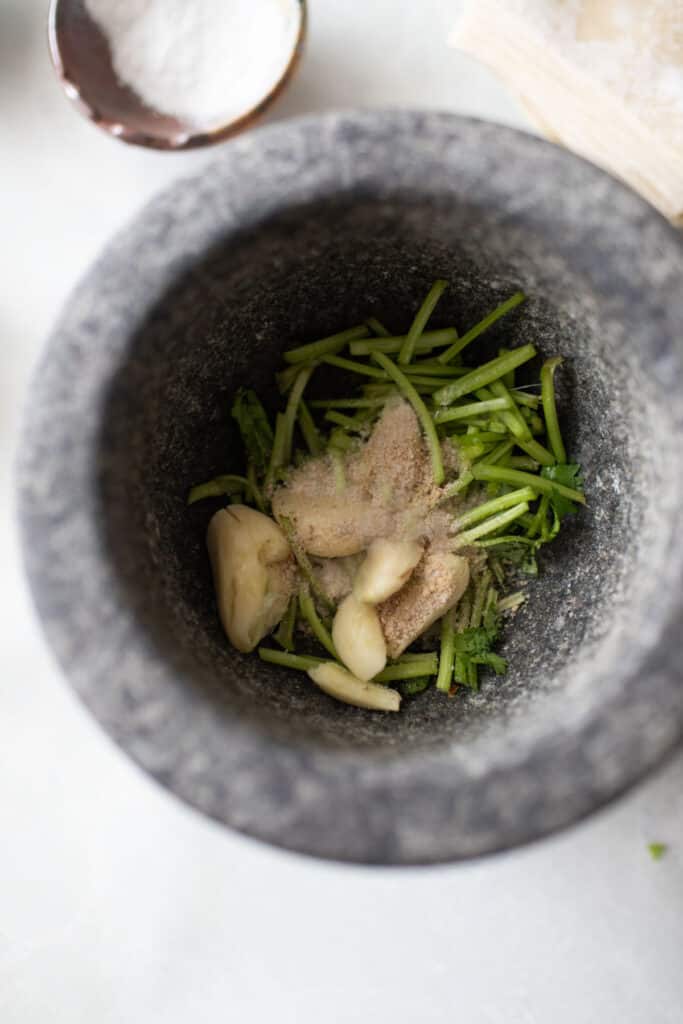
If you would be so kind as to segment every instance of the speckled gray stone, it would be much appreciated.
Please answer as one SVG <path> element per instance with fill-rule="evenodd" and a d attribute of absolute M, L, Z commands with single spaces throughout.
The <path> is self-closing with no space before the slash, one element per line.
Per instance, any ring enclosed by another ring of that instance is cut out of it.
<path fill-rule="evenodd" d="M 19 474 L 21 520 L 30 582 L 47 634 L 68 678 L 104 727 L 139 764 L 177 795 L 222 822 L 265 840 L 318 856 L 385 864 L 453 860 L 513 846 L 567 825 L 613 798 L 665 757 L 683 733 L 679 648 L 682 633 L 683 545 L 678 525 L 683 496 L 683 251 L 680 238 L 645 202 L 598 170 L 551 145 L 493 125 L 428 113 L 372 113 L 309 118 L 260 130 L 227 145 L 221 160 L 163 194 L 115 239 L 67 303 L 31 389 Z M 531 299 L 485 339 L 484 349 L 532 340 L 544 354 L 563 354 L 562 408 L 571 454 L 583 464 L 590 507 L 562 533 L 507 641 L 510 675 L 486 681 L 480 693 L 449 700 L 434 693 L 407 702 L 400 715 L 384 716 L 337 705 L 300 677 L 231 651 L 217 623 L 203 538 L 211 507 L 184 507 L 188 485 L 239 463 L 229 404 L 238 384 L 254 385 L 274 402 L 271 382 L 281 348 L 331 333 L 373 312 L 399 331 L 436 275 L 452 282 L 434 321 L 465 328 L 519 286 Z"/>

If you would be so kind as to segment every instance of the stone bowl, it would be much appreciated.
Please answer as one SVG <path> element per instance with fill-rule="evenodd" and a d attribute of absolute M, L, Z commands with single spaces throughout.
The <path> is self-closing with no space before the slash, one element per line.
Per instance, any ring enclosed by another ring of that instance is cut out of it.
<path fill-rule="evenodd" d="M 316 116 L 268 127 L 228 144 L 222 159 L 162 194 L 112 242 L 66 304 L 30 390 L 19 470 L 21 524 L 27 569 L 39 614 L 64 673 L 106 730 L 146 771 L 184 800 L 220 822 L 262 840 L 320 857 L 385 865 L 453 861 L 522 844 L 574 822 L 626 790 L 674 749 L 683 731 L 679 646 L 683 632 L 683 543 L 678 523 L 683 502 L 683 248 L 678 234 L 643 200 L 604 173 L 557 147 L 502 127 L 443 114 L 400 112 Z M 241 463 L 229 402 L 238 385 L 254 386 L 274 406 L 273 375 L 283 348 L 329 334 L 374 313 L 396 330 L 404 327 L 435 277 L 451 281 L 433 322 L 465 329 L 519 286 L 530 300 L 481 341 L 484 354 L 507 342 L 535 342 L 543 354 L 563 354 L 561 414 L 570 452 L 583 465 L 588 503 L 543 558 L 541 571 L 503 646 L 511 671 L 451 700 L 433 692 L 405 702 L 400 715 L 384 715 L 335 704 L 304 677 L 232 651 L 219 627 L 203 538 L 213 506 L 185 507 L 188 486 Z"/>

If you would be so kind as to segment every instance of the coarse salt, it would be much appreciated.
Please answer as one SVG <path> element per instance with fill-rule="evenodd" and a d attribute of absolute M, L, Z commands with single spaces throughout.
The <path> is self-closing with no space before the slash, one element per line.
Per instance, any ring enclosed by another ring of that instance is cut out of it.
<path fill-rule="evenodd" d="M 121 82 L 133 89 L 145 104 L 156 111 L 202 127 L 210 127 L 231 122 L 249 113 L 271 92 L 286 71 L 301 29 L 302 9 L 299 0 L 122 0 L 85 0 L 86 9 L 108 39 L 114 69 Z"/>

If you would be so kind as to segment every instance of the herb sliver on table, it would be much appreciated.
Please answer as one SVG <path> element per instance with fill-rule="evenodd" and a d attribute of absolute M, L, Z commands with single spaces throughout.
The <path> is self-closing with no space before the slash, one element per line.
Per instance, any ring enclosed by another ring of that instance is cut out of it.
<path fill-rule="evenodd" d="M 509 665 L 497 649 L 529 595 L 527 585 L 539 572 L 539 551 L 558 538 L 564 521 L 586 505 L 581 467 L 569 458 L 562 435 L 556 380 L 562 376 L 562 358 L 553 355 L 543 360 L 536 346 L 506 328 L 508 316 L 526 301 L 521 290 L 504 299 L 474 324 L 431 323 L 448 293 L 448 281 L 439 279 L 398 332 L 369 312 L 365 322 L 287 350 L 275 381 L 281 408 L 268 411 L 254 390 L 242 388 L 234 396 L 230 413 L 241 438 L 242 457 L 236 466 L 217 465 L 215 476 L 190 488 L 187 503 L 213 502 L 206 536 L 219 615 L 229 643 L 241 653 L 256 652 L 263 662 L 298 673 L 330 698 L 373 711 L 399 711 L 403 701 L 460 697 L 483 684 L 498 686 Z M 337 394 L 324 394 L 330 380 Z"/>

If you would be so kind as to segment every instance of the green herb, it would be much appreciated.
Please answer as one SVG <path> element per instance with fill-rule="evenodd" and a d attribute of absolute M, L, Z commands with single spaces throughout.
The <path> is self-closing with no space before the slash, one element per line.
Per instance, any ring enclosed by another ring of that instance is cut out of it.
<path fill-rule="evenodd" d="M 295 649 L 293 636 L 296 619 L 298 604 L 297 597 L 292 597 L 289 602 L 287 611 L 281 621 L 277 630 L 273 635 L 275 640 L 283 647 L 285 651 L 292 653 Z"/>
<path fill-rule="evenodd" d="M 276 419 L 275 432 L 273 442 L 270 461 L 266 474 L 264 488 L 269 497 L 278 472 L 286 463 L 285 456 L 287 437 L 287 423 L 285 414 L 277 412 Z"/>
<path fill-rule="evenodd" d="M 368 329 L 365 324 L 357 326 L 322 339 L 284 352 L 284 360 L 289 363 L 301 363 L 319 359 L 324 356 L 333 355 L 342 350 L 347 344 L 355 339 L 367 337 Z"/>
<path fill-rule="evenodd" d="M 499 411 L 508 408 L 508 401 L 502 397 L 465 404 L 461 406 L 446 408 L 440 408 L 435 411 L 434 420 L 437 424 L 441 424 L 454 421 L 464 420 L 472 416 L 479 416 L 492 411 Z"/>
<path fill-rule="evenodd" d="M 342 414 L 334 410 L 330 410 L 325 415 L 325 419 L 332 423 L 352 431 L 360 431 L 367 423 L 367 416 L 357 417 L 359 416 L 352 417 Z"/>
<path fill-rule="evenodd" d="M 430 454 L 433 476 L 437 487 L 443 483 L 445 477 L 440 443 L 433 420 L 424 403 L 409 380 L 395 364 L 382 353 L 373 353 L 373 357 L 386 372 L 396 384 L 400 392 L 412 406 L 421 425 Z"/>
<path fill-rule="evenodd" d="M 439 356 L 439 361 L 446 363 L 450 362 L 458 355 L 472 342 L 502 317 L 525 300 L 524 292 L 519 291 L 501 304 L 466 333 L 448 349 Z M 510 372 L 506 369 L 505 373 Z"/>
<path fill-rule="evenodd" d="M 299 404 L 297 418 L 302 435 L 311 455 L 315 457 L 323 453 L 323 445 L 320 436 L 312 416 L 308 407 L 302 398 Z"/>
<path fill-rule="evenodd" d="M 261 647 L 258 650 L 259 657 L 266 662 L 306 672 L 309 668 L 313 668 L 322 663 L 330 660 L 328 659 L 293 654 L 283 651 Z"/>
<path fill-rule="evenodd" d="M 538 471 L 540 467 L 539 463 L 529 456 L 509 456 L 504 460 L 504 465 L 510 468 L 523 469 L 533 471 Z"/>
<path fill-rule="evenodd" d="M 585 503 L 585 499 L 580 489 L 584 487 L 579 464 L 564 464 L 550 467 L 544 467 L 541 472 L 541 477 L 550 482 L 554 489 L 549 494 L 552 506 L 560 520 L 567 515 L 576 511 L 576 503 Z"/>
<path fill-rule="evenodd" d="M 361 362 L 332 355 L 323 357 L 322 362 L 342 370 L 377 379 L 386 379 L 386 374 L 380 370 Z"/>
<path fill-rule="evenodd" d="M 585 504 L 586 500 L 583 493 L 564 484 L 559 480 L 547 477 L 550 471 L 561 467 L 548 467 L 538 476 L 522 471 L 496 466 L 490 466 L 478 463 L 471 468 L 474 478 L 479 480 L 505 483 L 515 486 L 529 486 L 538 492 L 545 493 L 552 497 L 557 496 L 568 498 L 570 502 Z"/>
<path fill-rule="evenodd" d="M 355 409 L 374 408 L 378 408 L 384 405 L 387 399 L 383 398 L 370 398 L 348 399 L 336 399 L 314 400 L 309 403 L 310 407 L 316 409 L 326 409 L 330 408 L 334 409 L 345 408 Z"/>
<path fill-rule="evenodd" d="M 482 537 L 505 527 L 511 524 L 527 511 L 529 507 L 528 502 L 522 502 L 510 508 L 491 517 L 468 530 L 458 534 L 455 539 L 454 548 L 458 550 L 464 547 L 469 546 Z"/>
<path fill-rule="evenodd" d="M 653 860 L 657 861 L 661 860 L 668 850 L 668 845 L 661 842 L 653 842 L 648 844 L 648 850 Z"/>
<path fill-rule="evenodd" d="M 464 376 L 443 387 L 435 393 L 434 398 L 437 405 L 450 405 L 456 400 L 485 386 L 502 377 L 511 370 L 526 363 L 536 355 L 536 350 L 533 345 L 528 344 L 486 363 Z"/>
<path fill-rule="evenodd" d="M 257 483 L 256 476 L 256 468 L 253 462 L 249 462 L 247 473 L 248 492 L 260 512 L 265 513 L 266 509 L 266 504 L 262 493 Z"/>
<path fill-rule="evenodd" d="M 306 386 L 314 370 L 314 366 L 306 366 L 300 371 L 292 387 L 287 404 L 284 416 L 284 433 L 282 462 L 285 466 L 291 462 L 294 430 L 302 397 Z"/>
<path fill-rule="evenodd" d="M 531 487 L 525 487 L 508 493 L 477 506 L 455 519 L 452 526 L 456 530 L 462 530 L 479 522 L 497 513 L 523 502 L 534 501 L 536 494 Z"/>
<path fill-rule="evenodd" d="M 400 365 L 406 365 L 410 363 L 413 357 L 416 344 L 422 334 L 429 319 L 448 284 L 446 280 L 437 280 L 431 288 L 417 312 L 397 358 Z"/>
<path fill-rule="evenodd" d="M 474 689 L 478 688 L 477 666 L 490 666 L 498 676 L 507 672 L 507 664 L 505 660 L 493 652 L 492 648 L 498 638 L 499 630 L 497 617 L 494 612 L 483 625 L 471 626 L 455 635 L 456 668 L 455 677 L 457 682 Z"/>
<path fill-rule="evenodd" d="M 269 464 L 273 442 L 273 432 L 268 417 L 262 404 L 254 391 L 242 388 L 237 392 L 232 407 L 231 413 L 238 425 L 248 462 L 253 462 L 259 477 L 265 473 Z"/>
<path fill-rule="evenodd" d="M 299 593 L 299 607 L 303 618 L 307 621 L 311 628 L 314 635 L 321 645 L 326 649 L 333 659 L 338 660 L 338 656 L 331 636 L 319 617 L 315 608 L 308 586 L 303 586 Z"/>
<path fill-rule="evenodd" d="M 381 683 L 412 678 L 427 675 L 436 675 L 438 671 L 438 657 L 435 653 L 420 661 L 397 662 L 388 666 L 374 677 L 373 681 Z"/>
<path fill-rule="evenodd" d="M 366 321 L 367 326 L 377 337 L 389 337 L 390 333 L 384 325 L 375 317 L 369 317 Z"/>
<path fill-rule="evenodd" d="M 248 479 L 242 476 L 231 474 L 227 474 L 218 476 L 207 482 L 192 487 L 188 495 L 187 502 L 188 506 L 207 498 L 236 494 L 250 486 Z"/>
<path fill-rule="evenodd" d="M 455 651 L 455 631 L 452 612 L 448 612 L 441 620 L 441 641 L 438 672 L 436 682 L 436 687 L 439 691 L 447 693 L 450 691 L 453 679 Z"/>
<path fill-rule="evenodd" d="M 388 354 L 399 353 L 406 340 L 407 335 L 391 335 L 378 338 L 353 342 L 349 347 L 351 355 L 356 356 L 371 355 L 375 350 Z M 459 336 L 455 327 L 430 331 L 425 331 L 416 343 L 414 351 L 425 354 L 430 353 L 432 349 L 451 344 Z M 441 373 L 447 368 L 442 366 Z"/>
<path fill-rule="evenodd" d="M 554 382 L 554 375 L 556 370 L 562 363 L 562 357 L 555 357 L 546 361 L 541 370 L 541 394 L 548 438 L 556 462 L 562 464 L 567 462 L 566 451 L 562 439 L 557 415 Z"/>

